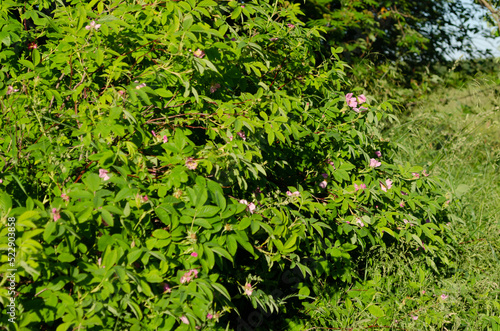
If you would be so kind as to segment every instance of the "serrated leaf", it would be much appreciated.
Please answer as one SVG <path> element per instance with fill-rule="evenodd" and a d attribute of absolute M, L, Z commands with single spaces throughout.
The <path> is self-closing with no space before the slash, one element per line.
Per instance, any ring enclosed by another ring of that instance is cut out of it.
<path fill-rule="evenodd" d="M 162 253 L 155 251 L 148 251 L 149 254 L 154 257 L 162 261 L 166 262 L 166 258 L 165 257 Z"/>
<path fill-rule="evenodd" d="M 138 259 L 139 259 L 143 252 L 141 249 L 136 249 L 127 254 L 127 258 L 128 264 L 132 264 L 134 262 Z"/>
<path fill-rule="evenodd" d="M 206 205 L 202 207 L 201 207 L 197 213 L 197 216 L 203 218 L 209 218 L 215 216 L 220 209 L 216 206 Z"/>
<path fill-rule="evenodd" d="M 233 262 L 233 258 L 232 257 L 224 248 L 217 246 L 213 246 L 211 247 L 212 251 L 213 251 L 229 260 L 229 261 Z"/>
<path fill-rule="evenodd" d="M 215 289 L 230 301 L 231 301 L 231 297 L 230 297 L 229 293 L 224 286 L 218 283 L 211 283 L 212 287 Z"/>

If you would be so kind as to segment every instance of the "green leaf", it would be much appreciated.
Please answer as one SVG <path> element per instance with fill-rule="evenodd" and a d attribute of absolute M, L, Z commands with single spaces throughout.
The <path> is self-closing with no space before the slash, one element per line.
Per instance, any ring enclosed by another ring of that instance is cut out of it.
<path fill-rule="evenodd" d="M 11 45 L 11 38 L 8 32 L 4 31 L 1 31 L 0 34 L 0 41 L 8 47 Z"/>
<path fill-rule="evenodd" d="M 235 238 L 235 235 L 231 234 L 232 235 L 228 235 L 226 239 L 226 243 L 229 253 L 234 257 L 237 251 L 237 242 Z"/>
<path fill-rule="evenodd" d="M 88 220 L 91 216 L 93 211 L 93 207 L 86 207 L 77 214 L 77 218 L 80 223 L 82 223 Z"/>
<path fill-rule="evenodd" d="M 155 251 L 148 251 L 149 254 L 154 257 L 160 260 L 165 262 L 167 261 L 165 257 L 162 253 Z"/>
<path fill-rule="evenodd" d="M 285 243 L 283 247 L 283 250 L 289 252 L 296 250 L 291 248 L 295 247 L 294 246 L 297 238 L 297 234 L 293 234 Z"/>
<path fill-rule="evenodd" d="M 114 202 L 118 202 L 124 199 L 125 199 L 129 198 L 133 196 L 133 193 L 131 189 L 127 187 L 125 187 L 121 189 L 115 197 Z"/>
<path fill-rule="evenodd" d="M 368 311 L 373 315 L 378 318 L 385 316 L 385 314 L 384 310 L 379 307 L 375 305 L 372 305 L 368 307 Z"/>
<path fill-rule="evenodd" d="M 61 262 L 72 262 L 76 259 L 75 258 L 72 254 L 66 253 L 62 253 L 56 258 Z"/>
<path fill-rule="evenodd" d="M 211 247 L 212 251 L 213 251 L 221 256 L 225 257 L 227 259 L 232 262 L 233 262 L 233 258 L 232 257 L 226 250 L 219 246 L 213 246 Z"/>
<path fill-rule="evenodd" d="M 231 301 L 231 297 L 230 297 L 229 293 L 224 286 L 218 283 L 212 283 L 211 286 L 215 289 L 230 301 Z"/>
<path fill-rule="evenodd" d="M 114 226 L 114 221 L 113 217 L 109 211 L 105 209 L 101 209 L 101 215 L 103 220 L 110 226 Z"/>
<path fill-rule="evenodd" d="M 67 322 L 60 324 L 56 329 L 56 331 L 66 331 L 75 323 L 73 322 Z"/>
<path fill-rule="evenodd" d="M 205 228 L 210 229 L 212 228 L 212 226 L 206 219 L 200 218 L 195 218 L 193 222 L 195 224 L 201 226 Z"/>
<path fill-rule="evenodd" d="M 34 66 L 33 63 L 27 60 L 19 59 L 18 62 L 24 66 L 32 70 L 34 70 Z"/>
<path fill-rule="evenodd" d="M 210 269 L 213 268 L 213 267 L 215 263 L 214 253 L 213 252 L 207 244 L 205 244 L 203 245 L 204 249 L 204 254 L 208 263 L 208 265 Z"/>
<path fill-rule="evenodd" d="M 43 238 L 47 243 L 51 243 L 49 241 L 49 238 L 55 230 L 56 228 L 56 223 L 54 222 L 50 222 L 45 226 L 44 235 L 43 233 Z"/>
<path fill-rule="evenodd" d="M 221 215 L 221 219 L 225 219 L 230 217 L 234 215 L 237 211 L 237 208 L 238 206 L 234 204 L 231 204 L 227 206 L 227 207 Z M 247 207 L 245 206 L 244 206 L 243 210 Z"/>
<path fill-rule="evenodd" d="M 132 264 L 133 263 L 140 258 L 143 252 L 141 249 L 133 249 L 128 255 L 127 253 L 127 258 L 128 264 Z"/>
<path fill-rule="evenodd" d="M 397 238 L 397 236 L 394 232 L 394 231 L 386 227 L 382 227 L 378 229 L 381 233 L 384 232 L 390 234 L 392 237 Z"/>
<path fill-rule="evenodd" d="M 298 294 L 301 299 L 306 299 L 310 294 L 310 289 L 306 286 L 304 287 L 303 287 L 299 290 Z"/>
<path fill-rule="evenodd" d="M 108 246 L 113 244 L 115 240 L 110 236 L 106 234 L 103 234 L 98 240 L 97 246 L 99 251 L 104 251 Z"/>
<path fill-rule="evenodd" d="M 226 209 L 226 200 L 221 192 L 217 191 L 213 193 L 214 197 L 214 201 L 219 208 L 223 211 Z"/>
<path fill-rule="evenodd" d="M 255 255 L 253 247 L 249 241 L 248 242 L 248 238 L 245 238 L 242 234 L 245 232 L 241 231 L 237 231 L 236 234 L 235 238 L 237 241 L 242 247 L 253 255 Z"/>
<path fill-rule="evenodd" d="M 209 218 L 215 216 L 219 210 L 219 207 L 215 206 L 205 205 L 197 212 L 197 216 L 200 217 L 205 218 Z"/>
<path fill-rule="evenodd" d="M 134 313 L 137 318 L 137 319 L 142 320 L 143 316 L 142 312 L 140 307 L 136 302 L 129 298 L 127 303 Z"/>
<path fill-rule="evenodd" d="M 239 223 L 237 227 L 239 231 L 240 230 L 243 230 L 250 226 L 252 221 L 250 217 L 244 217 Z"/>
<path fill-rule="evenodd" d="M 234 20 L 235 20 L 240 16 L 242 9 L 240 6 L 237 6 L 231 15 L 231 19 Z"/>
<path fill-rule="evenodd" d="M 25 221 L 34 218 L 38 218 L 39 216 L 39 212 L 37 211 L 27 211 L 23 213 L 17 220 L 18 225 L 23 225 Z"/>
<path fill-rule="evenodd" d="M 2 208 L 4 215 L 6 215 L 8 211 L 9 212 L 12 207 L 12 200 L 9 194 L 8 194 L 4 192 L 0 195 L 0 208 Z"/>
<path fill-rule="evenodd" d="M 154 231 L 153 232 L 152 236 L 159 239 L 163 239 L 170 238 L 171 235 L 170 234 L 168 231 L 162 229 L 158 229 Z"/>

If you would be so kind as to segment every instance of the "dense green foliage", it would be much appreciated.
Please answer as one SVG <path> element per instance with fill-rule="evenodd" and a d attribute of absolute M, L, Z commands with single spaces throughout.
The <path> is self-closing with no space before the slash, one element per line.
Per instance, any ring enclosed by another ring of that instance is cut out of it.
<path fill-rule="evenodd" d="M 1 40 L 0 99 L 2 110 L 0 213 L 4 225 L 10 217 L 16 217 L 17 327 L 32 329 L 65 330 L 78 328 L 148 330 L 239 327 L 270 328 L 259 314 L 249 313 L 249 307 L 260 308 L 262 312 L 292 316 L 324 291 L 317 285 L 326 282 L 333 288 L 344 288 L 363 276 L 369 254 L 382 248 L 420 249 L 417 254 L 433 269 L 448 264 L 447 242 L 452 239 L 445 212 L 450 202 L 435 176 L 428 176 L 426 167 L 396 161 L 399 151 L 380 134 L 380 125 L 394 120 L 389 103 L 375 104 L 358 91 L 346 90 L 346 64 L 338 58 L 342 48 L 330 48 L 331 57 L 322 56 L 321 30 L 306 27 L 297 19 L 300 7 L 281 2 L 221 3 L 194 0 L 175 2 L 132 1 L 50 2 L 6 2 L 1 15 L 7 36 Z M 7 290 L 0 289 L 0 299 L 4 307 L 0 322 L 11 325 L 5 306 L 11 300 Z M 9 248 L 8 228 L 3 226 L 0 244 Z M 384 310 L 371 308 L 372 315 L 382 318 Z M 2 256 L 5 283 L 8 257 Z"/>

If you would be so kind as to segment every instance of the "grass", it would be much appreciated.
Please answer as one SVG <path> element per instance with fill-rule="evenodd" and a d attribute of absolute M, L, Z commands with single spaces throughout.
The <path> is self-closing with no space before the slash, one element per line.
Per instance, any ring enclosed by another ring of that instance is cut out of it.
<path fill-rule="evenodd" d="M 500 71 L 491 70 L 492 66 L 485 66 L 483 71 L 477 70 L 475 76 L 464 79 L 464 75 L 459 72 L 450 72 L 440 78 L 440 86 L 423 95 L 407 115 L 386 133 L 401 147 L 399 163 L 409 162 L 424 166 L 433 176 L 442 178 L 440 183 L 449 194 L 450 202 L 447 212 L 454 237 L 449 240 L 450 246 L 445 255 L 449 260 L 449 265 L 432 267 L 432 263 L 424 256 L 405 251 L 401 247 L 372 251 L 367 260 L 366 279 L 354 287 L 340 292 L 325 293 L 312 304 L 304 306 L 306 312 L 311 318 L 308 322 L 296 323 L 296 330 L 364 330 L 500 330 Z"/>

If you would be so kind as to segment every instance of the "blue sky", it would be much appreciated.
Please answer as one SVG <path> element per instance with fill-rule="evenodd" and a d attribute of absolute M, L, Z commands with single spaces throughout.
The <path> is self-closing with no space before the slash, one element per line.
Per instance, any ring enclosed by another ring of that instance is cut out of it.
<path fill-rule="evenodd" d="M 479 34 L 475 34 L 477 35 L 472 35 L 474 43 L 478 49 L 484 50 L 488 49 L 492 51 L 493 55 L 500 58 L 500 38 L 492 39 L 486 39 Z M 488 27 L 488 24 L 483 20 L 481 16 L 488 12 L 486 9 L 482 10 L 478 10 L 478 6 L 474 6 L 473 12 L 476 12 L 475 19 L 474 21 L 480 26 L 482 26 L 486 29 L 491 31 L 494 27 Z M 464 58 L 468 56 L 463 52 L 456 52 L 450 56 L 453 59 L 457 59 L 463 54 Z M 472 3 L 472 0 L 462 0 L 465 5 L 469 7 Z"/>

